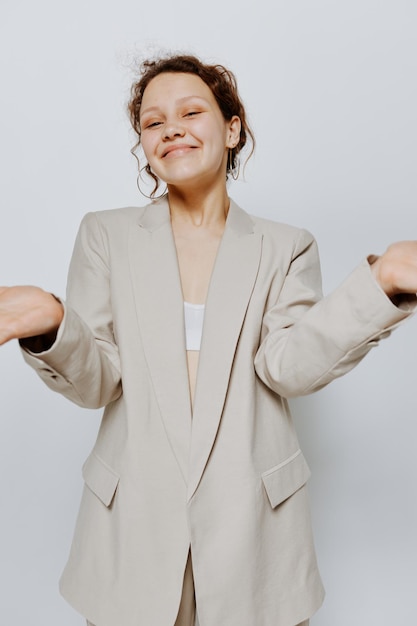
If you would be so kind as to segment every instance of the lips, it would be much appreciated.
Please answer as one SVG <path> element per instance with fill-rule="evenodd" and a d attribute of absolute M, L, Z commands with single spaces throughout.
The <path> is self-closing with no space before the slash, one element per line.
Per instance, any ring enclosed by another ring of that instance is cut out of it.
<path fill-rule="evenodd" d="M 162 154 L 162 158 L 168 157 L 172 157 L 176 155 L 180 155 L 195 149 L 196 146 L 194 146 L 187 144 L 173 144 L 165 148 L 164 152 Z"/>

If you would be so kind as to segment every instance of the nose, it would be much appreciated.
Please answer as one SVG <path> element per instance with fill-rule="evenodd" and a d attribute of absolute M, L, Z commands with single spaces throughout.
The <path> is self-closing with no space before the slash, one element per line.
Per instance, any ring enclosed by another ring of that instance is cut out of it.
<path fill-rule="evenodd" d="M 170 120 L 166 122 L 164 129 L 163 138 L 165 140 L 170 140 L 175 138 L 184 136 L 185 132 L 184 128 L 179 120 Z"/>

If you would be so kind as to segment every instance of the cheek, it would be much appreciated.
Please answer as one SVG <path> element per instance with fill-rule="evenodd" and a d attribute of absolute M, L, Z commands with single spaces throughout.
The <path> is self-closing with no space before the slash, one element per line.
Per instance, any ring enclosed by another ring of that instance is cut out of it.
<path fill-rule="evenodd" d="M 149 139 L 145 138 L 142 137 L 141 142 L 141 147 L 145 156 L 145 157 L 148 161 L 151 154 L 151 150 L 150 143 Z"/>
<path fill-rule="evenodd" d="M 155 152 L 157 148 L 158 142 L 158 138 L 156 133 L 150 132 L 145 131 L 141 137 L 141 146 L 147 160 L 154 158 Z"/>

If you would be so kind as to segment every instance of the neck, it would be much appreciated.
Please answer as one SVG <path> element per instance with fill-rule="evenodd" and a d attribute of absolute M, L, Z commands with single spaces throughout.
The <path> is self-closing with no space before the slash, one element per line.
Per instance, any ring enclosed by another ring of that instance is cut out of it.
<path fill-rule="evenodd" d="M 169 187 L 168 192 L 168 197 L 172 222 L 182 222 L 197 227 L 209 227 L 215 225 L 224 225 L 229 208 L 230 201 L 225 186 L 221 190 L 217 189 L 202 192 L 199 190 L 189 191 L 185 192 L 176 188 Z"/>

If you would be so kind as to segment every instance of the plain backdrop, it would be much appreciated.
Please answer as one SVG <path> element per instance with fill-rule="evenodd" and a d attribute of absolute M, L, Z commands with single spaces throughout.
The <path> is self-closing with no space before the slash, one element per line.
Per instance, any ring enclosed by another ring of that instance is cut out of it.
<path fill-rule="evenodd" d="M 0 0 L 0 163 L 1 169 L 0 284 L 36 284 L 63 296 L 65 292 L 66 272 L 78 223 L 85 212 L 147 202 L 136 189 L 136 165 L 129 151 L 134 141 L 125 110 L 137 60 L 161 49 L 194 52 L 207 61 L 226 63 L 235 73 L 257 137 L 257 151 L 246 170 L 245 181 L 231 184 L 229 193 L 250 213 L 309 228 L 317 237 L 321 252 L 325 292 L 332 290 L 366 254 L 382 252 L 392 240 L 417 238 L 417 36 L 417 9 L 414 0 L 288 0 L 174 1 L 46 0 Z M 317 549 L 328 598 L 311 626 L 410 626 L 417 623 L 415 596 L 417 584 L 417 459 L 417 319 L 410 320 L 372 352 L 356 370 L 319 393 L 293 402 L 302 445 L 313 473 L 310 490 Z M 68 552 L 82 487 L 80 468 L 94 441 L 101 413 L 79 409 L 47 389 L 24 364 L 15 341 L 0 348 L 0 623 L 16 626 L 82 626 L 85 622 L 60 597 L 56 585 Z"/>

